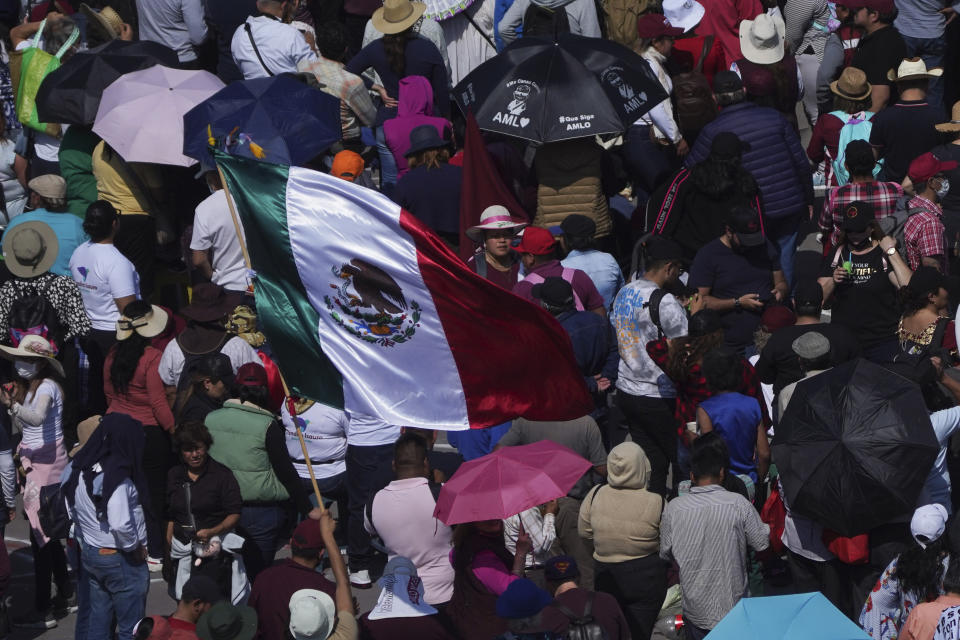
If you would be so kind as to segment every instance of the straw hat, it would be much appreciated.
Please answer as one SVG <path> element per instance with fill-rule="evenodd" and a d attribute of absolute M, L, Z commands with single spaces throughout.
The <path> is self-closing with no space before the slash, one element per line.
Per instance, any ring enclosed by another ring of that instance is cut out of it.
<path fill-rule="evenodd" d="M 484 240 L 484 231 L 488 230 L 511 229 L 518 230 L 526 226 L 526 223 L 514 220 L 507 209 L 500 205 L 493 205 L 488 207 L 482 212 L 479 224 L 468 228 L 465 233 L 467 237 L 475 242 L 482 243 Z"/>
<path fill-rule="evenodd" d="M 951 115 L 951 121 L 935 125 L 935 127 L 938 131 L 945 132 L 956 132 L 960 131 L 960 101 L 953 104 Z"/>
<path fill-rule="evenodd" d="M 940 77 L 943 73 L 943 69 L 938 67 L 927 69 L 926 65 L 922 58 L 917 57 L 904 59 L 897 68 L 889 70 L 887 75 L 888 80 L 896 82 L 917 79 Z"/>
<path fill-rule="evenodd" d="M 855 67 L 847 67 L 842 72 L 839 79 L 830 83 L 830 88 L 833 93 L 843 98 L 855 101 L 867 99 L 871 95 L 872 87 L 867 80 L 866 75 L 863 71 Z"/>
<path fill-rule="evenodd" d="M 80 422 L 77 427 L 78 443 L 69 451 L 68 455 L 71 459 L 80 451 L 100 424 L 103 415 L 94 415 Z"/>
<path fill-rule="evenodd" d="M 58 259 L 59 244 L 56 234 L 49 225 L 41 221 L 28 221 L 16 225 L 4 232 L 2 246 L 3 258 L 10 272 L 15 276 L 23 278 L 32 278 L 46 273 Z"/>
<path fill-rule="evenodd" d="M 385 0 L 383 7 L 377 9 L 371 18 L 372 25 L 380 32 L 384 34 L 396 34 L 404 31 L 415 24 L 427 9 L 424 2 L 412 2 L 408 0 Z"/>
<path fill-rule="evenodd" d="M 164 309 L 152 304 L 150 310 L 141 316 L 129 317 L 122 313 L 116 324 L 116 340 L 121 341 L 128 339 L 134 332 L 145 338 L 152 338 L 163 332 L 167 325 L 168 315 Z"/>
<path fill-rule="evenodd" d="M 58 372 L 60 376 L 64 376 L 64 370 L 62 364 L 55 358 L 56 353 L 50 343 L 42 337 L 37 335 L 27 335 L 22 339 L 17 347 L 13 347 L 0 345 L 0 356 L 8 360 L 22 360 L 27 359 L 31 360 L 42 359 L 48 362 Z"/>
<path fill-rule="evenodd" d="M 111 40 L 119 38 L 123 30 L 124 23 L 122 19 L 113 8 L 106 6 L 98 12 L 85 3 L 80 6 L 81 12 L 85 15 L 92 25 L 97 25 L 102 32 Z"/>
<path fill-rule="evenodd" d="M 746 59 L 757 64 L 771 64 L 780 61 L 784 55 L 785 25 L 783 19 L 778 16 L 772 17 L 768 14 L 762 13 L 753 20 L 743 20 L 740 25 L 740 42 L 743 55 Z"/>

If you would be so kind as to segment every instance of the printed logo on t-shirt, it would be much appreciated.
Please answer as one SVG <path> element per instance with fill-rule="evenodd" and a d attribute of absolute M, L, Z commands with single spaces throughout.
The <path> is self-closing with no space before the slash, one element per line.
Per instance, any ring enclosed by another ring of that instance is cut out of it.
<path fill-rule="evenodd" d="M 851 272 L 850 276 L 852 284 L 857 285 L 863 284 L 869 281 L 878 270 L 870 261 L 862 262 L 852 261 L 851 266 Z"/>
<path fill-rule="evenodd" d="M 76 271 L 80 276 L 83 279 L 81 280 L 74 279 L 77 285 L 82 288 L 92 291 L 97 291 L 98 287 L 94 285 L 90 284 L 86 282 L 88 276 L 90 272 L 88 268 L 83 266 L 76 267 Z"/>
<path fill-rule="evenodd" d="M 310 440 L 319 440 L 323 439 L 323 434 L 308 434 L 308 426 L 311 421 L 296 415 L 293 419 L 299 427 L 299 429 L 305 439 Z M 285 431 L 291 436 L 296 437 L 297 433 L 296 429 L 285 428 Z"/>
<path fill-rule="evenodd" d="M 78 273 L 82 276 L 84 282 L 86 282 L 87 277 L 88 273 L 88 269 L 85 267 L 81 266 L 77 268 Z"/>

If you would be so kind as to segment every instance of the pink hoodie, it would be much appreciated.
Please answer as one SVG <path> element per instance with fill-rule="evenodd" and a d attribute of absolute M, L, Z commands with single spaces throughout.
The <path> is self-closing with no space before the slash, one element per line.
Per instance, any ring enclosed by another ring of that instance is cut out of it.
<path fill-rule="evenodd" d="M 404 155 L 410 146 L 409 135 L 415 127 L 427 124 L 434 125 L 440 136 L 451 139 L 452 126 L 445 118 L 433 116 L 433 92 L 429 80 L 422 76 L 407 76 L 399 81 L 398 113 L 397 117 L 385 121 L 383 125 L 387 144 L 395 158 L 398 170 L 397 180 L 408 172 L 407 160 Z"/>

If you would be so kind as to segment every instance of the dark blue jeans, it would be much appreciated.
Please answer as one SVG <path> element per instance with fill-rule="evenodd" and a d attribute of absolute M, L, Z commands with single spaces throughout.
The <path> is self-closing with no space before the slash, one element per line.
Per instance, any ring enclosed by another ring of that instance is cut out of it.
<path fill-rule="evenodd" d="M 348 535 L 348 551 L 350 572 L 356 572 L 370 569 L 375 552 L 370 543 L 370 537 L 364 526 L 364 510 L 366 502 L 393 479 L 392 463 L 394 447 L 392 443 L 383 445 L 367 446 L 347 445 L 346 470 L 349 506 Z"/>
<path fill-rule="evenodd" d="M 272 565 L 277 549 L 281 547 L 287 536 L 290 512 L 287 507 L 280 505 L 244 505 L 242 507 L 237 531 L 245 538 L 243 554 L 246 571 L 251 584 L 261 571 Z"/>
<path fill-rule="evenodd" d="M 111 638 L 114 615 L 117 621 L 118 640 L 132 640 L 134 627 L 145 614 L 146 597 L 149 587 L 149 573 L 145 561 L 135 559 L 129 554 L 119 552 L 101 556 L 100 549 L 81 542 L 81 557 L 89 591 L 89 616 L 87 624 L 87 638 Z"/>
<path fill-rule="evenodd" d="M 903 35 L 908 57 L 918 57 L 922 58 L 927 68 L 938 67 L 942 68 L 947 47 L 945 35 L 933 38 L 919 38 Z M 944 82 L 942 78 L 931 78 L 926 99 L 929 105 L 943 107 Z"/>

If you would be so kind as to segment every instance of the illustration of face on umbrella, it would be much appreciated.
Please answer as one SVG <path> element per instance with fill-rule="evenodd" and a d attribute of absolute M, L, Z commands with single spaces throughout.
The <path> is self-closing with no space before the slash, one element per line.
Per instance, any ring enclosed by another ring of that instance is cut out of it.
<path fill-rule="evenodd" d="M 841 612 L 820 592 L 779 596 L 742 598 L 706 636 L 707 640 L 806 640 L 813 638 L 820 640 L 868 640 L 870 636 Z"/>
<path fill-rule="evenodd" d="M 592 466 L 590 462 L 564 446 L 548 441 L 541 441 L 532 444 L 501 448 L 492 453 L 464 463 L 441 489 L 434 516 L 449 525 L 467 522 L 504 519 L 530 508 L 564 496 Z"/>
<path fill-rule="evenodd" d="M 555 41 L 531 37 L 519 39 L 506 48 L 503 52 L 480 65 L 454 88 L 454 97 L 463 112 L 473 112 L 481 129 L 541 143 L 620 133 L 668 96 L 645 59 L 625 47 L 611 41 L 561 33 Z"/>
<path fill-rule="evenodd" d="M 787 409 L 776 428 L 772 451 L 791 510 L 812 519 L 844 536 L 855 536 L 899 517 L 907 517 L 914 511 L 919 494 L 934 463 L 939 447 L 920 389 L 916 384 L 861 358 L 799 382 Z"/>
<path fill-rule="evenodd" d="M 230 141 L 229 153 L 263 160 L 276 164 L 301 165 L 316 157 L 341 138 L 340 100 L 316 88 L 311 87 L 289 74 L 234 83 L 222 89 L 186 113 L 184 117 L 183 154 L 206 164 L 211 164 L 209 150 L 210 138 Z"/>
<path fill-rule="evenodd" d="M 224 87 L 223 82 L 210 72 L 182 70 L 159 65 L 124 75 L 115 81 L 104 91 L 93 128 L 98 135 L 128 162 L 142 162 L 184 166 L 195 164 L 196 160 L 183 155 L 183 117 L 185 113 Z"/>
<path fill-rule="evenodd" d="M 94 123 L 103 92 L 111 84 L 123 75 L 159 64 L 174 66 L 178 64 L 175 51 L 156 43 L 129 43 L 125 46 L 106 48 L 112 43 L 73 55 L 63 65 L 46 76 L 38 89 L 36 100 L 39 118 L 43 121 L 77 125 L 90 125 Z M 157 47 L 137 47 L 129 45 L 153 45 Z M 146 53 L 153 49 L 159 56 Z"/>

